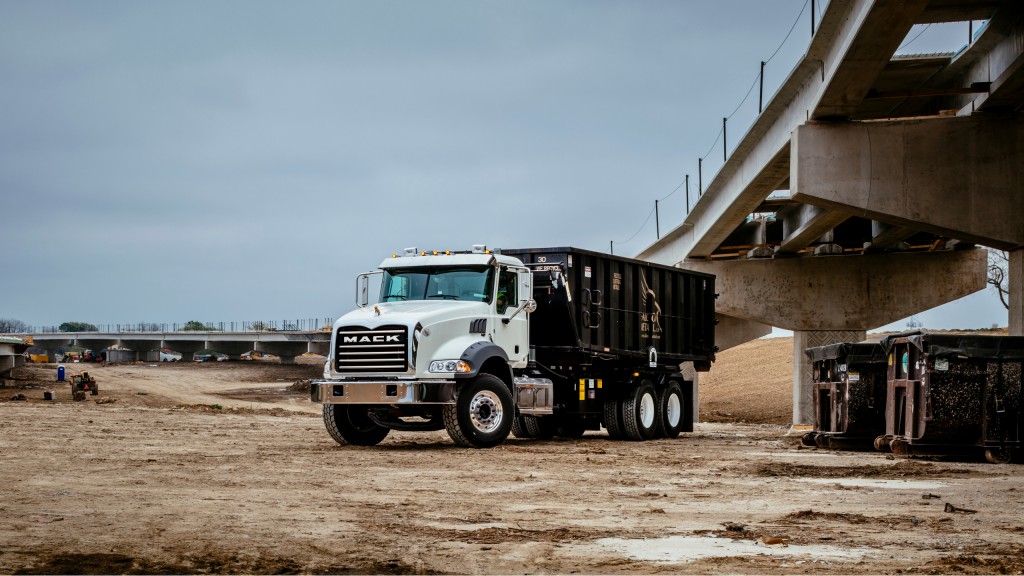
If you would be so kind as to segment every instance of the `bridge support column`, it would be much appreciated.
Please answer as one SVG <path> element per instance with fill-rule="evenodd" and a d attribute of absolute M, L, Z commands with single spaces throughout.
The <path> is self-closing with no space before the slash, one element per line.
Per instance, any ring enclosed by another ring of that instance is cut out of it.
<path fill-rule="evenodd" d="M 1018 249 L 1009 252 L 1009 281 L 1008 285 L 1009 295 L 1009 336 L 1024 336 L 1024 249 Z"/>
<path fill-rule="evenodd" d="M 814 403 L 813 390 L 812 363 L 804 351 L 808 348 L 812 348 L 842 342 L 861 342 L 866 336 L 866 330 L 803 330 L 794 332 L 794 357 L 793 361 L 794 369 L 793 394 L 793 426 L 811 425 L 814 421 Z"/>

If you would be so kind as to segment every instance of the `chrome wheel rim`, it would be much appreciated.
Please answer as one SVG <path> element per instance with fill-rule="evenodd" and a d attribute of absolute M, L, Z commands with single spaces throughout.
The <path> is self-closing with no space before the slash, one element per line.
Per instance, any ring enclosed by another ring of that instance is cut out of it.
<path fill-rule="evenodd" d="M 472 399 L 470 403 L 470 417 L 473 425 L 476 430 L 483 433 L 490 433 L 497 429 L 500 425 L 503 419 L 503 411 L 500 399 L 496 393 L 488 390 L 484 390 L 476 394 Z"/>

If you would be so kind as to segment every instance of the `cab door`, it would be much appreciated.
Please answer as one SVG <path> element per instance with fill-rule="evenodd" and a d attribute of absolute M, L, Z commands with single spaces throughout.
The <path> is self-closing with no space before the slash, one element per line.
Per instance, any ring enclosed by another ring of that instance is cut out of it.
<path fill-rule="evenodd" d="M 532 298 L 532 274 L 528 269 L 502 266 L 498 275 L 496 296 L 494 300 L 495 322 L 491 332 L 493 341 L 505 351 L 513 368 L 525 368 L 529 354 L 529 324 L 528 313 L 521 307 Z"/>

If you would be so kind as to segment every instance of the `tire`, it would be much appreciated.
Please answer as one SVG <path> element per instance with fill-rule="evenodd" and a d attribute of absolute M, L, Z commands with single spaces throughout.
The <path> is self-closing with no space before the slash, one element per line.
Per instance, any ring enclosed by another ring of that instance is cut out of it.
<path fill-rule="evenodd" d="M 513 426 L 515 408 L 512 394 L 502 381 L 494 375 L 484 373 L 479 375 L 474 379 L 457 390 L 455 403 L 443 406 L 443 415 L 446 431 L 456 444 L 463 447 L 488 448 L 499 444 L 507 438 Z"/>
<path fill-rule="evenodd" d="M 893 438 L 889 444 L 890 449 L 893 454 L 897 456 L 902 456 L 909 457 L 911 454 L 911 448 L 908 442 L 901 438 Z"/>
<path fill-rule="evenodd" d="M 527 439 L 532 438 L 526 427 L 525 420 L 526 417 L 519 417 L 514 419 L 511 430 L 511 434 L 517 438 Z"/>
<path fill-rule="evenodd" d="M 622 401 L 615 399 L 605 401 L 603 415 L 603 424 L 607 431 L 610 439 L 622 439 L 624 426 L 622 420 Z"/>
<path fill-rule="evenodd" d="M 995 464 L 1006 464 L 1015 461 L 1013 450 L 1009 448 L 1002 448 L 994 447 L 992 448 L 986 448 L 984 452 L 985 459 L 990 463 Z"/>
<path fill-rule="evenodd" d="M 649 381 L 643 381 L 622 404 L 622 413 L 624 428 L 624 438 L 636 441 L 654 439 L 657 429 L 657 423 L 661 418 L 660 409 L 654 387 Z"/>
<path fill-rule="evenodd" d="M 817 432 L 808 432 L 801 437 L 801 445 L 808 447 L 817 447 L 816 440 Z"/>
<path fill-rule="evenodd" d="M 656 437 L 674 439 L 678 437 L 682 427 L 685 404 L 682 394 L 682 390 L 678 383 L 670 382 L 668 386 L 658 394 L 657 400 L 660 407 L 660 416 L 657 420 Z"/>
<path fill-rule="evenodd" d="M 882 435 L 875 438 L 873 442 L 873 446 L 876 451 L 883 452 L 889 452 L 890 450 L 889 443 L 892 438 L 885 435 Z"/>
<path fill-rule="evenodd" d="M 526 416 L 523 419 L 530 438 L 546 440 L 554 437 L 557 431 L 553 423 L 554 421 L 552 417 Z"/>
<path fill-rule="evenodd" d="M 329 435 L 340 445 L 372 446 L 379 444 L 389 434 L 390 429 L 380 425 L 370 419 L 368 414 L 369 408 L 365 406 L 353 405 L 323 404 L 323 419 Z"/>

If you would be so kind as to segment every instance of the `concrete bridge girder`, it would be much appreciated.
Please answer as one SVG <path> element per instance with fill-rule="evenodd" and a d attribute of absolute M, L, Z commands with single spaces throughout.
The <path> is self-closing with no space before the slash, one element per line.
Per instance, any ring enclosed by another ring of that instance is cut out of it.
<path fill-rule="evenodd" d="M 802 125 L 794 132 L 791 149 L 791 197 L 797 201 L 853 215 L 867 217 L 896 226 L 912 228 L 1006 250 L 1024 247 L 1024 219 L 1006 216 L 1018 213 L 1024 202 L 1024 116 L 985 117 L 978 116 L 875 122 L 849 122 Z"/>
<path fill-rule="evenodd" d="M 806 204 L 792 207 L 780 212 L 779 216 L 783 221 L 783 229 L 784 237 L 779 246 L 779 252 L 793 253 L 798 252 L 823 236 L 850 217 L 847 213 L 834 211 Z"/>
<path fill-rule="evenodd" d="M 915 233 L 912 229 L 894 225 L 890 225 L 876 220 L 871 222 L 871 247 L 882 249 L 893 247 L 907 239 Z"/>
<path fill-rule="evenodd" d="M 848 256 L 718 261 L 686 260 L 679 267 L 717 275 L 716 289 L 719 293 L 715 308 L 718 313 L 791 330 L 866 330 L 887 324 L 982 290 L 986 287 L 987 253 L 982 248 L 928 253 L 901 253 Z"/>

